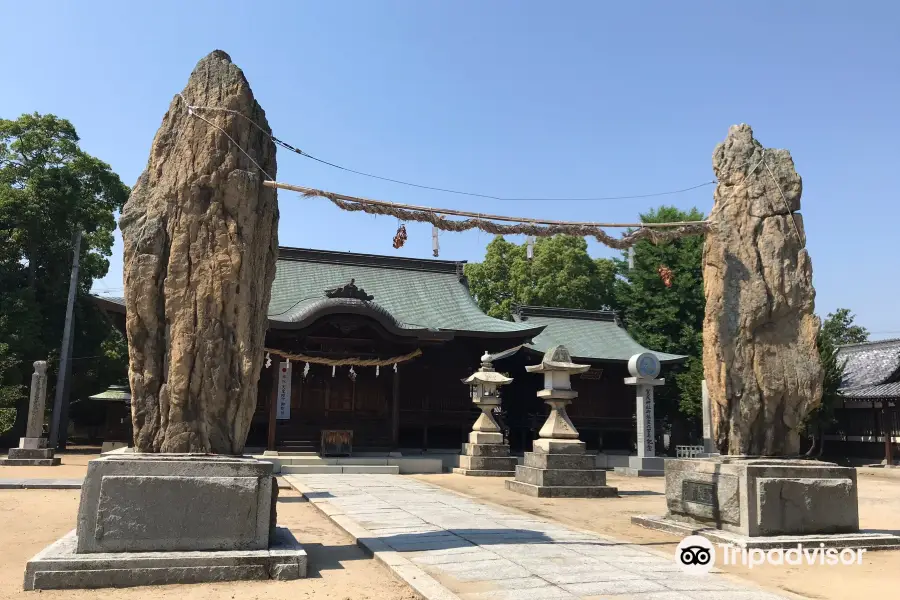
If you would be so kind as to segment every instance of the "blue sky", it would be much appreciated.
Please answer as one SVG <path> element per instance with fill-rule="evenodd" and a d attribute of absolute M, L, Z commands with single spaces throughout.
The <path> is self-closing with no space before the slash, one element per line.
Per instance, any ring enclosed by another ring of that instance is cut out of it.
<path fill-rule="evenodd" d="M 277 136 L 323 159 L 388 177 L 508 197 L 619 196 L 680 189 L 713 179 L 711 153 L 733 123 L 748 122 L 764 146 L 790 149 L 804 182 L 803 207 L 820 315 L 839 307 L 850 307 L 875 338 L 899 337 L 897 255 L 900 79 L 900 2 L 699 2 L 365 1 L 345 2 L 61 2 L 0 0 L 6 26 L 0 40 L 4 82 L 0 98 L 0 117 L 11 118 L 30 111 L 58 114 L 74 122 L 86 150 L 110 163 L 129 186 L 146 165 L 151 140 L 173 95 L 182 89 L 196 61 L 215 48 L 224 49 L 245 72 Z M 665 198 L 592 202 L 502 202 L 422 191 L 342 172 L 280 151 L 278 180 L 399 202 L 519 215 L 593 221 L 629 221 L 664 201 L 682 208 L 711 209 L 712 186 Z M 329 203 L 281 192 L 281 245 L 420 257 L 431 256 L 431 227 L 410 224 L 408 245 L 396 252 L 391 246 L 396 220 L 341 212 Z M 441 259 L 480 260 L 491 236 L 474 232 L 441 236 Z M 118 235 L 110 272 L 94 289 L 117 294 L 121 289 L 121 243 Z M 612 253 L 592 242 L 595 257 Z"/>

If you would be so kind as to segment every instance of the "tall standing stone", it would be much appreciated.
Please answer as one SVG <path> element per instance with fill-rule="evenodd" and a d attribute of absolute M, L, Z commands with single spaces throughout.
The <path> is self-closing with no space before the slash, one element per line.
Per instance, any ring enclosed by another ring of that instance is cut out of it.
<path fill-rule="evenodd" d="M 796 454 L 799 450 L 799 427 L 806 414 L 821 402 L 823 375 L 816 344 L 819 322 L 814 313 L 815 292 L 812 283 L 812 265 L 806 249 L 802 217 L 799 213 L 802 184 L 788 151 L 767 149 L 754 139 L 750 126 L 732 126 L 725 141 L 717 146 L 713 155 L 713 167 L 718 180 L 703 257 L 706 308 L 703 331 L 705 376 L 712 407 L 713 434 L 721 453 L 771 456 Z"/>
<path fill-rule="evenodd" d="M 241 454 L 255 407 L 271 286 L 275 272 L 278 215 L 276 191 L 262 186 L 266 177 L 241 148 L 273 179 L 276 172 L 275 148 L 267 121 L 244 75 L 225 52 L 215 51 L 199 61 L 182 93 L 173 99 L 153 142 L 148 163 L 124 208 L 120 223 L 124 241 L 124 277 L 135 449 L 141 452 L 203 452 Z M 197 109 L 190 115 L 188 105 L 233 111 Z"/>
<path fill-rule="evenodd" d="M 43 439 L 43 428 L 46 404 L 47 380 L 47 361 L 36 361 L 33 363 L 34 369 L 31 382 L 28 419 L 26 429 L 26 438 L 35 439 Z M 27 446 L 19 444 L 25 449 Z"/>
<path fill-rule="evenodd" d="M 34 370 L 31 382 L 29 407 L 26 428 L 26 436 L 19 439 L 19 448 L 10 448 L 6 459 L 0 459 L 0 465 L 13 466 L 55 466 L 61 463 L 60 458 L 54 457 L 54 449 L 47 447 L 47 438 L 43 437 L 43 428 L 45 412 L 47 385 L 47 361 L 34 361 Z"/>

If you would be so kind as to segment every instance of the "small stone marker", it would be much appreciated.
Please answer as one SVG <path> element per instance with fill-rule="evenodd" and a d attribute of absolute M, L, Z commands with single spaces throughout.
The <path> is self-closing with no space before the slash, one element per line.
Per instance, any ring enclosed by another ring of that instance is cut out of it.
<path fill-rule="evenodd" d="M 568 349 L 561 345 L 552 347 L 545 353 L 540 364 L 526 367 L 527 372 L 544 374 L 545 387 L 536 394 L 551 407 L 551 412 L 539 433 L 540 438 L 533 443 L 533 452 L 525 453 L 524 465 L 517 466 L 515 480 L 507 480 L 505 484 L 507 489 L 532 496 L 543 497 L 602 497 L 617 496 L 617 489 L 606 485 L 606 472 L 596 467 L 595 456 L 585 454 L 585 444 L 578 439 L 578 433 L 566 412 L 566 407 L 579 394 L 571 388 L 570 375 L 588 371 L 589 365 L 573 364 Z"/>
<path fill-rule="evenodd" d="M 2 464 L 8 466 L 55 466 L 60 464 L 60 459 L 54 456 L 54 450 L 47 447 L 47 440 L 43 435 L 43 429 L 47 387 L 47 361 L 35 361 L 34 366 L 35 371 L 32 376 L 28 417 L 25 437 L 20 438 L 19 448 L 10 448 L 7 460 L 3 460 Z"/>
<path fill-rule="evenodd" d="M 509 455 L 509 446 L 503 443 L 503 434 L 492 413 L 493 409 L 501 405 L 498 386 L 510 384 L 513 379 L 496 372 L 492 366 L 492 358 L 486 351 L 481 360 L 481 368 L 472 375 L 461 381 L 471 387 L 472 401 L 482 412 L 474 424 L 469 436 L 469 443 L 463 444 L 459 467 L 452 469 L 454 473 L 473 476 L 489 476 L 508 477 L 513 475 L 517 460 Z"/>
<path fill-rule="evenodd" d="M 632 376 L 624 379 L 625 384 L 636 386 L 637 455 L 629 457 L 629 466 L 616 468 L 616 473 L 635 476 L 664 476 L 664 459 L 655 456 L 655 430 L 654 387 L 664 384 L 665 380 L 656 378 L 660 371 L 660 364 L 658 359 L 653 353 L 645 352 L 634 355 L 629 359 L 628 368 Z"/>
<path fill-rule="evenodd" d="M 719 456 L 713 437 L 712 430 L 712 409 L 706 380 L 704 379 L 701 384 L 702 388 L 702 416 L 703 438 L 703 454 L 698 457 Z"/>

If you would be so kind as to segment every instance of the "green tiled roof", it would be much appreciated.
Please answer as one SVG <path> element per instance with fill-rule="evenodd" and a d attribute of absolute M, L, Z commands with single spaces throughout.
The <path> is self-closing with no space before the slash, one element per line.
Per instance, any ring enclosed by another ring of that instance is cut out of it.
<path fill-rule="evenodd" d="M 408 331 L 407 335 L 434 338 L 450 338 L 453 334 L 528 339 L 541 332 L 542 326 L 495 319 L 484 314 L 471 296 L 463 278 L 463 262 L 403 258 L 281 247 L 268 312 L 271 328 L 286 329 L 301 327 L 321 314 L 341 312 L 358 312 L 372 316 L 398 331 Z M 348 284 L 351 280 L 373 298 L 370 302 L 345 298 L 327 298 L 325 292 Z M 124 299 L 113 297 L 97 297 L 102 306 L 124 313 Z"/>
<path fill-rule="evenodd" d="M 523 325 L 540 326 L 546 327 L 542 333 L 533 339 L 526 347 L 542 353 L 551 347 L 560 344 L 565 345 L 572 357 L 591 360 L 626 361 L 635 354 L 652 351 L 662 363 L 673 363 L 685 360 L 685 356 L 657 352 L 646 348 L 637 343 L 618 322 L 613 312 L 520 306 L 514 316 L 515 320 Z"/>
<path fill-rule="evenodd" d="M 328 304 L 324 291 L 346 285 L 353 279 L 358 287 L 374 297 L 371 303 L 394 319 L 399 327 L 405 329 L 422 329 L 463 333 L 519 336 L 538 333 L 541 326 L 505 321 L 487 316 L 477 306 L 462 278 L 463 262 L 414 259 L 301 249 L 280 248 L 268 317 L 274 322 L 287 323 L 302 321 L 310 311 Z"/>

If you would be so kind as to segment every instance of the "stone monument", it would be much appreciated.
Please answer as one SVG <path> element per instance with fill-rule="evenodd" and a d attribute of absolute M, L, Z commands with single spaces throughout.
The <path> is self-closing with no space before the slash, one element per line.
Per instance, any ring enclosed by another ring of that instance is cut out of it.
<path fill-rule="evenodd" d="M 20 438 L 19 448 L 10 448 L 8 458 L 0 462 L 0 464 L 8 466 L 55 466 L 60 464 L 60 459 L 54 456 L 54 450 L 47 447 L 47 439 L 43 435 L 43 429 L 47 387 L 47 361 L 37 361 L 33 363 L 34 369 L 31 382 L 29 406 L 25 437 Z"/>
<path fill-rule="evenodd" d="M 278 212 L 275 191 L 262 183 L 276 174 L 275 149 L 265 117 L 242 72 L 223 51 L 215 51 L 198 62 L 184 90 L 175 96 L 154 139 L 147 168 L 136 184 L 122 214 L 126 315 L 135 453 L 112 454 L 90 461 L 82 489 L 76 529 L 34 557 L 26 566 L 25 589 L 84 588 L 249 579 L 293 579 L 306 576 L 306 554 L 287 529 L 276 527 L 277 488 L 271 463 L 241 456 L 255 405 L 277 249 Z"/>
<path fill-rule="evenodd" d="M 550 406 L 550 414 L 539 432 L 539 438 L 533 442 L 533 451 L 525 453 L 524 464 L 516 467 L 515 480 L 507 480 L 505 484 L 507 489 L 532 496 L 543 497 L 609 497 L 618 495 L 617 489 L 606 485 L 606 471 L 597 468 L 594 456 L 585 454 L 585 444 L 579 440 L 578 433 L 566 413 L 566 408 L 579 394 L 571 388 L 570 375 L 586 372 L 590 366 L 573 364 L 568 349 L 561 345 L 550 347 L 543 356 L 540 364 L 526 367 L 527 372 L 544 374 L 544 388 L 536 394 Z"/>
<path fill-rule="evenodd" d="M 660 362 L 654 353 L 644 352 L 632 356 L 628 363 L 629 373 L 633 376 L 624 379 L 625 384 L 635 386 L 636 394 L 637 456 L 629 457 L 629 467 L 615 467 L 617 473 L 633 476 L 664 476 L 664 459 L 656 456 L 655 437 L 654 387 L 665 384 L 665 380 L 656 378 L 660 371 Z"/>
<path fill-rule="evenodd" d="M 802 218 L 799 214 L 802 183 L 788 151 L 766 149 L 754 138 L 749 125 L 732 126 L 724 143 L 715 147 L 712 166 L 718 179 L 703 258 L 706 310 L 704 324 L 704 367 L 711 417 L 711 436 L 722 455 L 693 459 L 670 459 L 665 462 L 667 513 L 666 517 L 633 517 L 633 522 L 683 535 L 697 532 L 711 539 L 759 548 L 794 546 L 798 543 L 843 547 L 866 547 L 900 544 L 900 536 L 859 530 L 856 470 L 830 463 L 797 459 L 800 427 L 805 416 L 821 401 L 823 377 L 816 340 L 820 324 L 815 314 L 811 262 L 806 249 Z"/>
<path fill-rule="evenodd" d="M 486 476 L 509 477 L 514 475 L 517 459 L 509 456 L 509 446 L 504 443 L 502 432 L 491 411 L 501 406 L 499 386 L 510 384 L 513 379 L 496 372 L 492 365 L 492 358 L 486 351 L 481 360 L 481 368 L 468 378 L 461 381 L 470 387 L 473 403 L 482 411 L 469 434 L 469 442 L 462 446 L 459 467 L 452 469 L 454 473 L 472 476 Z"/>

